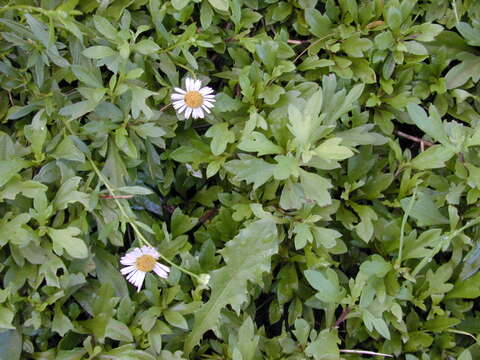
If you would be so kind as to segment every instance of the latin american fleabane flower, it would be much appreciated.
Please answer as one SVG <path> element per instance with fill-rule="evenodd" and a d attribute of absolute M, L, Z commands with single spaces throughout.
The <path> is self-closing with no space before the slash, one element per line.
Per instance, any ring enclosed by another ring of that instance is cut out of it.
<path fill-rule="evenodd" d="M 147 246 L 144 246 L 140 248 L 135 248 L 120 259 L 120 263 L 127 267 L 121 268 L 121 273 L 126 276 L 126 279 L 135 286 L 137 287 L 137 292 L 139 292 L 141 288 L 147 272 L 153 271 L 159 276 L 163 278 L 167 278 L 170 271 L 170 268 L 158 262 L 159 254 L 155 248 Z"/>
<path fill-rule="evenodd" d="M 185 118 L 188 119 L 191 115 L 194 119 L 199 118 L 204 118 L 205 114 L 204 112 L 209 113 L 211 108 L 213 108 L 215 100 L 215 96 L 213 93 L 213 89 L 209 87 L 201 87 L 201 81 L 188 78 L 185 80 L 186 89 L 174 88 L 175 92 L 171 96 L 173 106 L 178 114 L 184 113 Z"/>

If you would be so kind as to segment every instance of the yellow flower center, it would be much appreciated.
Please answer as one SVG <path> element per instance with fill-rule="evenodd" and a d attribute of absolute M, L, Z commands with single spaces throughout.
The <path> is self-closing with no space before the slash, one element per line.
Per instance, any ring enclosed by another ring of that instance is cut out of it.
<path fill-rule="evenodd" d="M 203 96 L 197 91 L 189 91 L 184 95 L 184 100 L 187 106 L 191 108 L 196 108 L 200 107 L 203 103 Z"/>
<path fill-rule="evenodd" d="M 139 270 L 144 272 L 148 272 L 152 271 L 155 266 L 156 262 L 156 260 L 153 256 L 149 255 L 142 255 L 136 259 L 136 268 Z"/>

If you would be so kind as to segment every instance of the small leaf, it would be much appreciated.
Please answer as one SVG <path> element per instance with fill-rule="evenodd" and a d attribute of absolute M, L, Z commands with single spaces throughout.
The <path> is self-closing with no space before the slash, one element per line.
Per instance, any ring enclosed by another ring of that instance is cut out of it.
<path fill-rule="evenodd" d="M 88 250 L 83 240 L 77 237 L 81 233 L 80 229 L 72 226 L 64 229 L 58 229 L 48 228 L 48 233 L 53 242 L 53 248 L 56 253 L 61 256 L 65 250 L 69 255 L 75 258 L 86 258 L 88 255 Z"/>
<path fill-rule="evenodd" d="M 185 319 L 179 312 L 166 309 L 163 313 L 164 316 L 166 321 L 171 325 L 180 328 L 184 330 L 189 330 L 188 325 Z"/>
<path fill-rule="evenodd" d="M 115 340 L 125 342 L 132 342 L 133 338 L 132 334 L 128 326 L 121 322 L 112 318 L 108 322 L 105 332 L 105 337 Z"/>
<path fill-rule="evenodd" d="M 414 168 L 419 170 L 423 170 L 439 168 L 445 167 L 445 162 L 452 158 L 455 153 L 453 150 L 442 145 L 435 145 L 430 147 L 426 150 L 422 152 L 413 159 L 410 164 Z"/>
<path fill-rule="evenodd" d="M 331 204 L 332 200 L 328 189 L 332 188 L 331 182 L 325 178 L 319 175 L 301 170 L 300 173 L 301 184 L 304 191 L 306 197 L 316 202 L 320 206 L 326 206 Z"/>
<path fill-rule="evenodd" d="M 228 11 L 229 7 L 229 0 L 209 0 L 209 3 L 216 9 L 222 11 Z"/>
<path fill-rule="evenodd" d="M 264 134 L 259 132 L 253 131 L 244 138 L 242 140 L 237 147 L 241 150 L 251 152 L 257 152 L 259 157 L 260 156 L 271 154 L 277 154 L 281 153 L 283 149 L 268 139 Z"/>
<path fill-rule="evenodd" d="M 106 57 L 118 55 L 119 54 L 109 47 L 105 46 L 93 46 L 86 49 L 82 52 L 84 56 L 94 59 L 101 59 Z"/>
<path fill-rule="evenodd" d="M 323 37 L 329 33 L 332 25 L 330 20 L 327 15 L 322 15 L 319 11 L 314 8 L 306 8 L 305 11 L 305 21 L 309 26 L 311 33 L 319 38 Z"/>
<path fill-rule="evenodd" d="M 210 145 L 211 150 L 213 154 L 217 156 L 221 154 L 226 150 L 227 144 L 235 141 L 235 136 L 234 132 L 228 129 L 228 123 L 217 123 L 208 129 L 208 130 L 205 134 L 205 136 L 212 138 Z"/>

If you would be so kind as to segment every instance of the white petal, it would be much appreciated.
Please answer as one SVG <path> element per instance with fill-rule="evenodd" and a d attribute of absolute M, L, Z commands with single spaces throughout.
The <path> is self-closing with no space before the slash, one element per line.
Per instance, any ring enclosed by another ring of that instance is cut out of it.
<path fill-rule="evenodd" d="M 126 275 L 126 279 L 130 282 L 132 283 L 134 282 L 133 278 L 134 279 L 136 275 L 139 271 L 138 269 L 135 269 L 135 271 L 133 271 Z"/>
<path fill-rule="evenodd" d="M 168 273 L 170 272 L 170 268 L 167 266 L 157 262 L 156 266 L 160 267 L 162 269 L 166 272 Z"/>
<path fill-rule="evenodd" d="M 171 95 L 171 99 L 174 100 L 183 100 L 184 98 L 184 94 L 180 94 L 174 93 Z"/>
<path fill-rule="evenodd" d="M 178 110 L 177 108 L 177 113 L 180 114 L 187 108 L 187 105 L 185 104 L 183 105 Z"/>
<path fill-rule="evenodd" d="M 159 257 L 159 253 L 158 252 L 155 248 L 151 247 L 148 247 L 145 252 L 145 253 L 150 255 L 154 257 L 154 258 L 158 258 Z"/>
<path fill-rule="evenodd" d="M 198 91 L 201 87 L 201 81 L 199 80 L 195 80 L 194 82 L 194 86 L 193 90 Z"/>
<path fill-rule="evenodd" d="M 209 114 L 212 112 L 208 109 L 209 108 L 204 105 L 202 105 L 202 109 L 207 113 Z"/>
<path fill-rule="evenodd" d="M 130 266 L 126 266 L 128 267 L 123 268 L 120 270 L 123 275 L 129 274 L 130 273 L 136 270 L 136 267 L 132 265 Z"/>
<path fill-rule="evenodd" d="M 185 112 L 185 117 L 187 120 L 190 116 L 192 112 L 192 108 L 188 107 L 187 108 Z"/>
<path fill-rule="evenodd" d="M 144 279 L 146 274 L 144 272 L 140 272 L 140 273 L 137 278 L 136 284 L 137 288 L 137 292 L 139 292 L 140 291 L 143 284 Z"/>
<path fill-rule="evenodd" d="M 130 256 L 126 255 L 120 259 L 120 263 L 123 265 L 133 265 L 135 263 L 136 259 L 136 257 L 134 256 Z"/>
<path fill-rule="evenodd" d="M 192 91 L 194 86 L 194 80 L 190 78 L 187 78 L 186 81 L 186 88 L 187 92 L 190 91 Z"/>
<path fill-rule="evenodd" d="M 168 277 L 168 273 L 165 271 L 159 266 L 161 264 L 157 264 L 154 268 L 153 271 L 159 276 L 163 278 L 167 278 Z"/>
<path fill-rule="evenodd" d="M 186 94 L 186 91 L 180 88 L 176 87 L 173 89 L 178 93 L 182 94 Z"/>
<path fill-rule="evenodd" d="M 173 102 L 173 107 L 177 110 L 181 107 L 185 105 L 185 102 L 182 100 L 177 101 Z"/>
<path fill-rule="evenodd" d="M 194 110 L 196 114 L 197 118 L 204 118 L 204 114 L 201 107 L 197 108 Z"/>
<path fill-rule="evenodd" d="M 203 95 L 203 99 L 205 99 L 215 101 L 214 98 L 215 100 L 215 95 Z"/>
<path fill-rule="evenodd" d="M 192 111 L 192 117 L 195 119 L 199 118 L 198 117 L 197 112 L 197 108 L 193 108 Z"/>
<path fill-rule="evenodd" d="M 212 93 L 213 91 L 213 89 L 209 87 L 204 87 L 199 90 L 199 92 L 203 95 L 207 95 Z"/>
<path fill-rule="evenodd" d="M 213 108 L 214 106 L 211 102 L 207 101 L 204 101 L 203 105 L 201 106 L 205 106 L 209 108 Z"/>

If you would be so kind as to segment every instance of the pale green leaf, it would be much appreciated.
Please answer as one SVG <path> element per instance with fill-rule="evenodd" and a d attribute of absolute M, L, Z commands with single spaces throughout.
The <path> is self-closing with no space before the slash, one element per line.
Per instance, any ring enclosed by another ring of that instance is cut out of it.
<path fill-rule="evenodd" d="M 195 324 L 185 341 L 185 350 L 188 354 L 200 340 L 204 333 L 216 326 L 221 310 L 229 304 L 238 311 L 240 307 L 248 298 L 247 285 L 249 281 L 256 283 L 261 281 L 262 274 L 270 270 L 270 259 L 278 250 L 277 230 L 275 223 L 267 219 L 262 219 L 243 228 L 238 235 L 227 243 L 221 252 L 225 261 L 225 266 L 211 273 L 210 285 L 212 292 L 208 301 L 195 314 Z"/>

